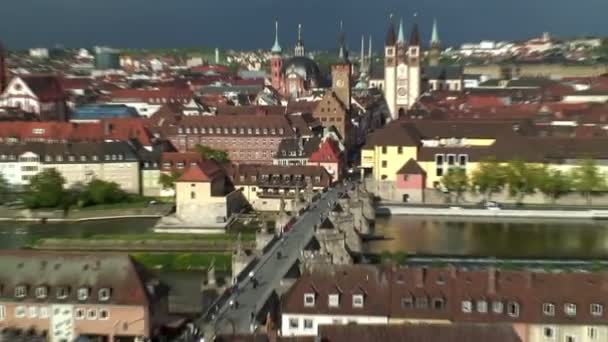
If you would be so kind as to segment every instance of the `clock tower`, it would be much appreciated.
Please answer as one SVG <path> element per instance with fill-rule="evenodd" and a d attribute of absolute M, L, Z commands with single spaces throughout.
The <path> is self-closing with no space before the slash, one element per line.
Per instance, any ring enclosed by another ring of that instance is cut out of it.
<path fill-rule="evenodd" d="M 343 104 L 347 110 L 350 110 L 351 100 L 351 88 L 352 66 L 348 58 L 348 54 L 346 46 L 346 40 L 344 32 L 341 29 L 340 38 L 339 57 L 337 63 L 332 66 L 332 90 Z"/>

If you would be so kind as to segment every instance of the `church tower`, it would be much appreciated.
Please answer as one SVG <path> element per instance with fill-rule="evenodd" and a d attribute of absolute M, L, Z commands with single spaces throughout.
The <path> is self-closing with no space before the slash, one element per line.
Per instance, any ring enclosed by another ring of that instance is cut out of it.
<path fill-rule="evenodd" d="M 3 44 L 0 41 L 0 94 L 2 94 L 6 88 L 7 86 L 7 68 L 5 58 L 5 52 Z"/>
<path fill-rule="evenodd" d="M 433 23 L 429 54 L 429 66 L 435 66 L 439 65 L 439 63 L 441 52 L 441 45 L 438 34 L 437 23 L 436 18 Z"/>
<path fill-rule="evenodd" d="M 280 92 L 282 87 L 282 82 L 281 69 L 283 65 L 282 53 L 282 49 L 279 44 L 278 35 L 278 21 L 275 21 L 275 39 L 274 44 L 271 50 L 272 55 L 271 58 L 271 82 L 274 89 Z"/>
<path fill-rule="evenodd" d="M 298 57 L 302 57 L 305 55 L 305 51 L 303 42 L 302 37 L 302 26 L 300 23 L 298 26 L 298 38 L 294 51 L 294 56 Z"/>
<path fill-rule="evenodd" d="M 408 62 L 409 76 L 407 109 L 411 108 L 416 102 L 420 94 L 421 75 L 420 56 L 420 37 L 417 23 L 415 22 L 411 33 L 408 50 Z"/>
<path fill-rule="evenodd" d="M 340 27 L 338 61 L 332 67 L 332 89 L 340 101 L 344 104 L 345 107 L 349 112 L 351 103 L 351 88 L 352 66 L 348 58 L 348 50 L 346 46 L 346 37 L 341 24 Z"/>
<path fill-rule="evenodd" d="M 397 118 L 400 116 L 405 114 L 410 105 L 409 98 L 409 81 L 410 75 L 407 43 L 405 37 L 405 31 L 402 19 L 399 25 L 397 43 L 396 42 L 397 58 L 397 63 L 396 76 L 397 80 L 396 89 L 396 98 L 395 113 Z"/>
<path fill-rule="evenodd" d="M 385 99 L 392 118 L 396 120 L 396 68 L 397 64 L 396 55 L 396 42 L 397 42 L 392 15 L 390 16 L 389 25 L 385 42 L 385 47 L 384 52 L 385 58 L 384 89 Z"/>

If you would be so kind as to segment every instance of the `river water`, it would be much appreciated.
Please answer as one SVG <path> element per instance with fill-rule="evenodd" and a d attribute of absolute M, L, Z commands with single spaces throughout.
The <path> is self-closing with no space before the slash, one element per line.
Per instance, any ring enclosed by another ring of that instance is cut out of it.
<path fill-rule="evenodd" d="M 608 221 L 546 220 L 530 220 L 506 219 L 422 217 L 404 216 L 378 217 L 374 234 L 384 236 L 383 240 L 368 241 L 365 245 L 365 253 L 381 253 L 385 251 L 431 256 L 467 256 L 490 257 L 585 258 L 608 258 Z M 17 248 L 25 246 L 32 239 L 51 237 L 74 237 L 83 238 L 98 234 L 135 234 L 149 231 L 157 219 L 118 219 L 106 221 L 92 221 L 76 223 L 54 223 L 42 224 L 15 222 L 0 222 L 0 248 Z"/>
<path fill-rule="evenodd" d="M 549 220 L 509 219 L 417 217 L 411 216 L 378 217 L 376 224 L 375 234 L 385 236 L 384 240 L 369 241 L 365 246 L 367 253 L 398 252 L 429 256 L 452 256 L 512 258 L 524 257 L 529 258 L 608 258 L 608 221 Z"/>

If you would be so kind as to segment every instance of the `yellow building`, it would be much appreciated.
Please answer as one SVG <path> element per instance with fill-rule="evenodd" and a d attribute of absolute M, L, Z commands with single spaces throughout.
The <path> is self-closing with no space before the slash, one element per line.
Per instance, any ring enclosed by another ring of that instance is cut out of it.
<path fill-rule="evenodd" d="M 372 184 L 373 191 L 383 198 L 400 201 L 419 197 L 413 192 L 428 189 L 441 189 L 440 179 L 451 168 L 463 168 L 469 176 L 477 169 L 479 163 L 490 158 L 506 163 L 516 159 L 564 171 L 569 171 L 576 167 L 582 159 L 590 157 L 596 160 L 601 172 L 608 174 L 608 150 L 605 149 L 608 139 L 600 138 L 542 137 L 534 131 L 517 122 L 455 121 L 432 121 L 396 121 L 373 133 L 362 150 L 361 165 L 362 171 Z M 417 167 L 413 168 L 409 164 L 408 170 L 416 170 L 415 175 L 424 174 L 424 183 L 411 182 L 412 174 L 403 171 L 410 160 L 416 161 Z"/>

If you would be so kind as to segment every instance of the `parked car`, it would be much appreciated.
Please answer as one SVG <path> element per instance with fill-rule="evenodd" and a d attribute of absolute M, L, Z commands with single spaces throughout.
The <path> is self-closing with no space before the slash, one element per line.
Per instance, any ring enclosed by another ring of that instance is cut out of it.
<path fill-rule="evenodd" d="M 494 201 L 486 201 L 485 204 L 485 208 L 489 210 L 500 210 L 501 208 L 500 204 Z"/>

